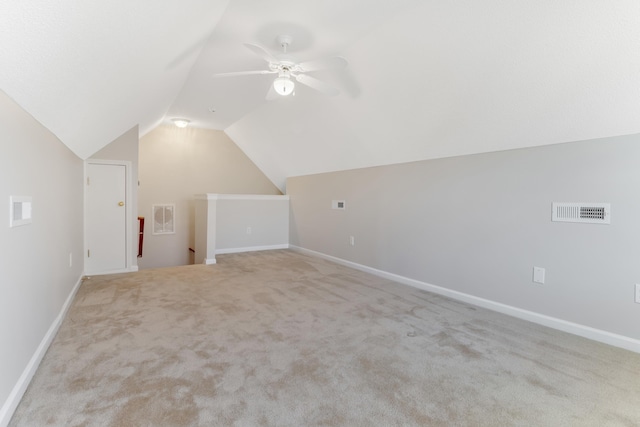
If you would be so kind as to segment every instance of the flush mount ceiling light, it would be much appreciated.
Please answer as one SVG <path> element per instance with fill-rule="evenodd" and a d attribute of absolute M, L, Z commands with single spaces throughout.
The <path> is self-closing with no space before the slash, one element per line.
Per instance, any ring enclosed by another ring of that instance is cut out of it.
<path fill-rule="evenodd" d="M 172 120 L 175 125 L 180 128 L 184 128 L 187 127 L 190 122 L 190 120 L 181 118 L 174 118 Z"/>
<path fill-rule="evenodd" d="M 282 96 L 288 96 L 294 91 L 295 87 L 295 83 L 289 77 L 288 73 L 281 73 L 279 77 L 274 80 L 273 85 L 274 88 L 277 93 Z"/>

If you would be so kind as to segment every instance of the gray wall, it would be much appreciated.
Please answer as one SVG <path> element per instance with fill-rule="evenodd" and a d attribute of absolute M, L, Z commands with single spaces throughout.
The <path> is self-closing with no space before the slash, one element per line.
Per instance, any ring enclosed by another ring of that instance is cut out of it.
<path fill-rule="evenodd" d="M 640 304 L 634 304 L 634 283 L 640 283 L 640 135 L 627 136 L 580 142 L 298 177 L 287 179 L 287 191 L 291 198 L 291 244 L 356 263 L 511 306 L 640 340 Z M 611 225 L 600 225 L 551 222 L 551 203 L 555 202 L 611 202 Z M 546 284 L 532 283 L 532 266 L 546 267 Z M 331 199 L 346 199 L 346 211 L 331 210 Z M 355 236 L 355 246 L 349 246 L 349 236 Z"/>
<path fill-rule="evenodd" d="M 83 269 L 83 161 L 76 156 L 53 135 L 0 90 L 0 250 L 0 403 L 5 411 L 11 406 L 7 399 L 58 315 L 74 287 L 81 277 Z M 9 229 L 9 199 L 11 195 L 32 197 L 33 213 L 31 224 Z M 2 417 L 10 414 L 0 410 L 0 424 L 4 423 Z M 73 266 L 69 265 L 69 254 L 73 257 Z"/>
<path fill-rule="evenodd" d="M 139 146 L 139 133 L 138 126 L 136 125 L 102 149 L 93 155 L 90 159 L 107 160 L 127 161 L 131 162 L 131 187 L 132 218 L 133 229 L 132 232 L 132 253 L 129 254 L 131 266 L 137 266 L 138 240 L 138 233 L 139 229 L 138 224 L 138 168 Z"/>
<path fill-rule="evenodd" d="M 200 194 L 195 196 L 195 263 L 211 264 L 216 262 L 216 254 L 221 254 L 289 248 L 289 197 L 281 195 L 248 195 Z"/>
<path fill-rule="evenodd" d="M 195 208 L 194 195 L 204 193 L 235 194 L 282 194 L 275 186 L 222 131 L 193 128 L 189 127 L 182 129 L 172 126 L 160 126 L 140 139 L 139 166 L 139 205 L 138 213 L 146 218 L 143 257 L 138 259 L 139 268 L 147 268 L 189 264 L 193 262 L 193 257 L 189 252 L 189 248 L 195 248 Z M 176 204 L 176 234 L 153 235 L 151 231 L 152 223 L 151 214 L 152 204 Z"/>
<path fill-rule="evenodd" d="M 264 198 L 248 196 L 246 200 L 238 197 L 225 198 L 222 194 L 217 201 L 216 222 L 216 253 L 222 253 L 278 246 L 287 246 L 289 242 L 289 202 L 287 196 L 282 196 L 275 198 Z M 247 227 L 251 227 L 251 233 L 247 232 Z"/>

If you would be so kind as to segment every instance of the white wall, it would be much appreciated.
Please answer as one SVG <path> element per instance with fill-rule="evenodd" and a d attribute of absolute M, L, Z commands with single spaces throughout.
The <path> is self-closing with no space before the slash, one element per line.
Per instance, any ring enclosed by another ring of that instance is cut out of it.
<path fill-rule="evenodd" d="M 134 269 L 137 268 L 138 238 L 138 175 L 139 141 L 139 133 L 138 126 L 136 125 L 89 158 L 93 159 L 106 160 L 127 161 L 131 163 L 131 197 L 132 213 L 131 224 L 133 224 L 132 237 L 132 250 L 129 256 L 130 264 Z"/>
<path fill-rule="evenodd" d="M 193 128 L 189 127 L 182 129 L 172 126 L 160 126 L 140 139 L 139 170 L 139 207 L 138 214 L 146 217 L 143 257 L 138 259 L 139 268 L 147 268 L 189 264 L 194 262 L 188 248 L 195 248 L 195 212 L 194 195 L 199 193 L 242 194 L 282 194 L 273 184 L 222 131 Z M 176 204 L 176 234 L 153 235 L 151 231 L 152 223 L 151 214 L 152 204 Z"/>
<path fill-rule="evenodd" d="M 39 346 L 51 338 L 54 326 L 63 306 L 81 277 L 83 269 L 83 161 L 76 156 L 53 135 L 0 90 L 0 207 L 0 337 L 0 402 L 3 406 L 0 412 L 0 426 L 7 422 L 37 365 L 30 365 L 31 358 L 43 357 L 43 352 L 38 354 Z M 31 196 L 33 205 L 33 223 L 9 229 L 9 195 Z M 70 267 L 70 254 L 74 263 Z"/>
<path fill-rule="evenodd" d="M 287 179 L 287 189 L 291 199 L 291 244 L 362 265 L 477 297 L 632 339 L 640 340 L 640 304 L 634 303 L 634 283 L 640 283 L 640 249 L 636 237 L 640 235 L 640 134 L 580 142 L 298 177 Z M 598 225 L 551 222 L 551 205 L 553 201 L 611 203 L 611 225 Z M 532 266 L 546 267 L 546 283 L 542 285 L 532 283 Z M 346 211 L 331 210 L 331 199 L 346 199 Z M 349 236 L 355 236 L 355 246 L 349 246 Z M 637 340 L 630 344 L 640 350 Z"/>

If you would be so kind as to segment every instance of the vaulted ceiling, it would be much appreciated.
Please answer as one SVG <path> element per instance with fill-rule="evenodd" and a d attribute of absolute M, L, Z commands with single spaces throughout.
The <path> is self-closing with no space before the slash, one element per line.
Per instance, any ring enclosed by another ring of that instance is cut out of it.
<path fill-rule="evenodd" d="M 556 143 L 640 132 L 640 3 L 636 0 L 544 0 L 532 2 L 505 0 L 233 0 L 129 1 L 35 0 L 27 2 L 3 2 L 0 6 L 0 87 L 80 157 L 85 159 L 138 123 L 143 134 L 175 117 L 188 118 L 192 126 L 224 130 L 247 155 L 282 189 L 288 176 Z M 263 69 L 267 63 L 242 44 L 253 43 L 277 54 L 277 37 L 283 33 L 293 37 L 289 52 L 297 62 L 338 55 L 349 61 L 346 69 L 309 73 L 339 88 L 341 93 L 333 98 L 298 84 L 294 96 L 264 100 L 274 75 L 259 75 L 213 78 L 216 73 Z"/>

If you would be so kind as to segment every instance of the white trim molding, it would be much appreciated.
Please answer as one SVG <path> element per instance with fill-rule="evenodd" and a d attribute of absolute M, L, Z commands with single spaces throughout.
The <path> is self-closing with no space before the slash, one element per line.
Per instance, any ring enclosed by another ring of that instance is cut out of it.
<path fill-rule="evenodd" d="M 214 258 L 205 258 L 203 262 L 203 264 L 208 265 L 212 265 L 217 263 L 217 260 Z"/>
<path fill-rule="evenodd" d="M 86 272 L 83 274 L 88 277 L 91 276 L 96 276 L 112 274 L 117 274 L 135 272 L 139 271 L 139 267 L 136 265 L 137 266 L 132 266 L 128 268 L 122 269 L 110 270 L 104 271 L 90 272 L 92 273 Z"/>
<path fill-rule="evenodd" d="M 287 195 L 267 195 L 245 194 L 219 194 L 208 193 L 204 194 L 196 194 L 194 197 L 199 200 L 288 200 L 291 198 Z"/>
<path fill-rule="evenodd" d="M 76 294 L 82 282 L 83 276 L 80 276 L 71 291 L 57 316 L 52 323 L 26 367 L 0 410 L 0 426 L 4 427 L 8 425 L 13 415 L 37 369 L 57 333 Z"/>
<path fill-rule="evenodd" d="M 391 273 L 304 248 L 293 245 L 289 245 L 292 250 L 331 261 L 349 267 L 403 284 L 444 296 L 460 301 L 508 315 L 572 334 L 635 352 L 640 354 L 640 340 L 560 319 L 500 303 L 457 291 Z"/>
<path fill-rule="evenodd" d="M 216 255 L 221 254 L 241 253 L 245 252 L 262 251 L 270 250 L 287 249 L 289 248 L 289 244 L 280 244 L 276 245 L 262 246 L 235 248 L 220 249 L 216 250 Z"/>

